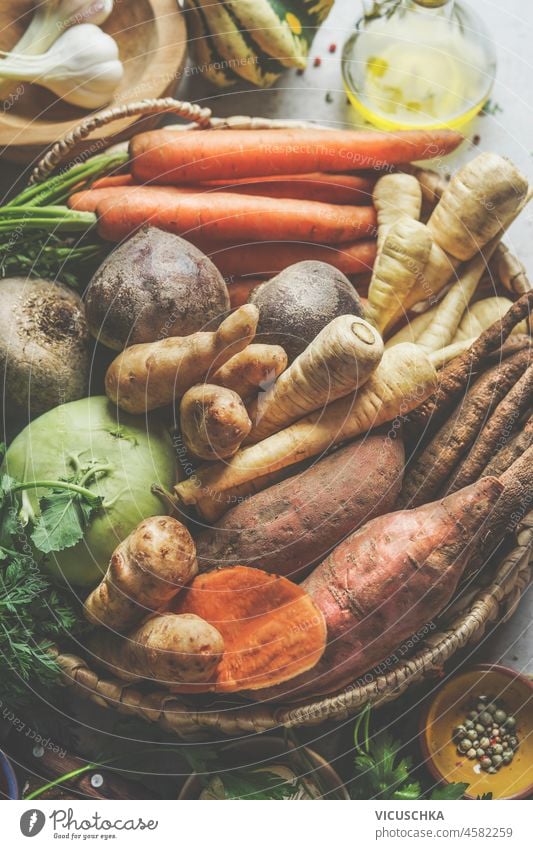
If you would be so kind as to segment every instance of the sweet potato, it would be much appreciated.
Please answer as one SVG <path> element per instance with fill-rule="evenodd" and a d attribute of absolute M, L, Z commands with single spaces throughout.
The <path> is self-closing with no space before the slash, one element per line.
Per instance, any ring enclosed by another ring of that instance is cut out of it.
<path fill-rule="evenodd" d="M 84 610 L 86 617 L 94 624 L 106 625 L 113 630 L 124 631 L 143 619 L 147 615 L 159 610 L 197 574 L 197 566 L 194 543 L 188 530 L 176 519 L 166 516 L 156 516 L 144 520 L 115 549 L 105 577 L 86 600 Z"/>
<path fill-rule="evenodd" d="M 325 648 L 326 630 L 323 616 L 309 596 L 303 589 L 285 578 L 241 565 L 199 575 L 185 592 L 171 604 L 178 614 L 194 614 L 211 623 L 223 637 L 225 649 L 222 659 L 210 681 L 206 684 L 197 688 L 184 686 L 174 688 L 178 692 L 213 691 L 231 693 L 246 689 L 253 690 L 283 682 L 312 668 L 319 660 Z"/>
<path fill-rule="evenodd" d="M 503 487 L 497 479 L 487 477 L 468 488 L 437 502 L 409 511 L 399 511 L 375 519 L 341 543 L 302 584 L 323 614 L 327 623 L 328 646 L 321 660 L 313 669 L 282 687 L 255 694 L 259 697 L 286 695 L 297 698 L 309 693 L 316 695 L 339 690 L 393 653 L 402 642 L 433 619 L 449 601 L 465 568 L 478 533 L 487 521 Z"/>
<path fill-rule="evenodd" d="M 213 527 L 200 534 L 196 541 L 199 567 L 202 571 L 212 567 L 242 563 L 296 579 L 325 557 L 327 553 L 345 537 L 371 519 L 393 509 L 401 487 L 404 458 L 403 444 L 399 436 L 373 434 L 354 442 L 323 459 L 296 475 L 245 500 L 231 510 Z"/>

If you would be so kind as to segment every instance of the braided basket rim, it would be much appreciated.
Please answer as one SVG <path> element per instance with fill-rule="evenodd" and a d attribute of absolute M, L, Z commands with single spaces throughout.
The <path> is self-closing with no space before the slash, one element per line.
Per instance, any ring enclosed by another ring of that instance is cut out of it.
<path fill-rule="evenodd" d="M 456 651 L 479 638 L 487 625 L 502 616 L 503 622 L 514 613 L 521 595 L 531 581 L 533 569 L 533 511 L 526 515 L 517 529 L 515 546 L 504 556 L 488 586 L 480 588 L 468 603 L 468 609 L 460 612 L 441 630 L 434 630 L 416 653 L 384 674 L 373 676 L 371 681 L 363 684 L 353 683 L 337 694 L 309 699 L 295 704 L 246 703 L 229 707 L 219 698 L 211 709 L 202 709 L 166 691 L 145 692 L 113 678 L 102 678 L 81 658 L 72 654 L 62 654 L 56 649 L 58 663 L 63 673 L 63 683 L 83 697 L 101 706 L 157 723 L 165 730 L 184 738 L 193 738 L 205 732 L 218 732 L 227 735 L 264 732 L 281 726 L 290 727 L 315 724 L 327 720 L 348 718 L 366 704 L 379 705 L 398 698 L 408 687 L 439 672 Z M 33 169 L 31 182 L 40 182 L 48 177 L 91 132 L 126 116 L 135 115 L 174 114 L 194 122 L 179 130 L 219 128 L 268 129 L 311 126 L 305 121 L 233 116 L 221 119 L 213 117 L 209 108 L 169 98 L 159 98 L 113 107 L 88 117 L 52 146 Z"/>

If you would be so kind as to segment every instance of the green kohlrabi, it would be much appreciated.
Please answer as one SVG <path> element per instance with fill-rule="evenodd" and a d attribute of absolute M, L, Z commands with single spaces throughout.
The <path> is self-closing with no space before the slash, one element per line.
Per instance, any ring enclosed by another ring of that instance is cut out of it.
<path fill-rule="evenodd" d="M 51 572 L 76 585 L 91 586 L 99 581 L 115 548 L 143 519 L 166 512 L 165 503 L 151 490 L 154 485 L 166 490 L 171 489 L 175 481 L 175 454 L 169 435 L 159 421 L 118 414 L 105 397 L 91 397 L 56 407 L 32 422 L 13 441 L 6 454 L 0 473 L 14 481 L 13 487 L 21 501 L 20 518 L 35 548 L 35 554 Z"/>

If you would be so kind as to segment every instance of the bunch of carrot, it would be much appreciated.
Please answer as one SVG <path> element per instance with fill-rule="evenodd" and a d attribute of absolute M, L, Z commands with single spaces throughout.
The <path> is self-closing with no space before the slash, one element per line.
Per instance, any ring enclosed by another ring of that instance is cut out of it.
<path fill-rule="evenodd" d="M 372 191 L 379 172 L 415 160 L 428 159 L 449 153 L 463 140 L 459 134 L 449 131 L 384 133 L 314 129 L 242 130 L 216 130 L 182 133 L 168 128 L 137 135 L 130 144 L 130 171 L 98 180 L 91 188 L 72 195 L 68 204 L 77 211 L 96 213 L 101 237 L 117 243 L 147 223 L 183 236 L 204 249 L 228 279 L 270 276 L 303 259 L 327 261 L 349 276 L 369 272 L 375 257 L 376 214 L 372 205 Z M 234 306 L 242 302 L 243 292 L 235 291 Z"/>

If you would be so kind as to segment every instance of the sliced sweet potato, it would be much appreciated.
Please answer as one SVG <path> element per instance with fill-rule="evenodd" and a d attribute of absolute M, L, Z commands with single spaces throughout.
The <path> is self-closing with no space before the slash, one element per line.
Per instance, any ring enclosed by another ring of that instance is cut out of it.
<path fill-rule="evenodd" d="M 326 642 L 326 629 L 323 615 L 304 589 L 285 578 L 245 566 L 235 566 L 214 571 L 197 576 L 185 591 L 172 601 L 171 610 L 178 614 L 191 613 L 203 618 L 217 629 L 224 639 L 224 654 L 211 681 L 206 684 L 171 688 L 177 692 L 209 692 L 228 693 L 262 688 L 286 681 L 314 667 L 322 656 Z"/>

